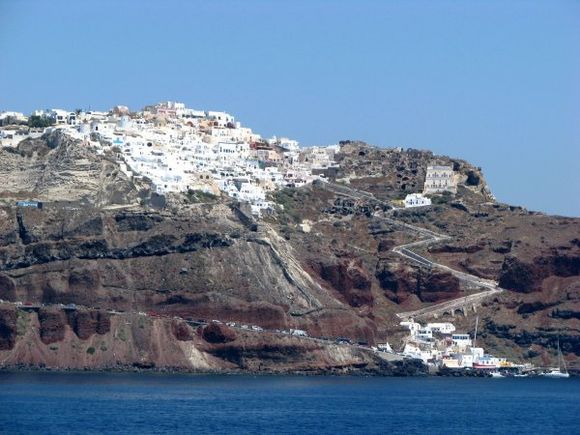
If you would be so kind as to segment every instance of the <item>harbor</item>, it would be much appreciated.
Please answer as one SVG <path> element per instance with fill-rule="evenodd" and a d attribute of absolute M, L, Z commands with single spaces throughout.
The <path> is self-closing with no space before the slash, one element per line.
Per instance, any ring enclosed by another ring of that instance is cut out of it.
<path fill-rule="evenodd" d="M 515 362 L 503 357 L 497 356 L 487 353 L 485 349 L 477 345 L 477 334 L 479 318 L 476 318 L 475 327 L 473 335 L 457 331 L 453 323 L 446 322 L 421 324 L 412 319 L 401 321 L 400 325 L 408 329 L 408 335 L 404 340 L 404 346 L 400 354 L 407 358 L 419 359 L 430 368 L 430 372 L 455 373 L 468 373 L 475 372 L 489 376 L 493 378 L 540 376 L 552 378 L 569 378 L 569 374 L 558 344 L 558 367 L 537 367 L 528 362 Z M 393 352 L 388 343 L 375 350 Z"/>

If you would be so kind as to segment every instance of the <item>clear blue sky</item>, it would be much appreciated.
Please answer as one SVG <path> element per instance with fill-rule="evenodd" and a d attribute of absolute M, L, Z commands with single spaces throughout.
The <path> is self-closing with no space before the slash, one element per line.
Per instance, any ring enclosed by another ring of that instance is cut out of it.
<path fill-rule="evenodd" d="M 468 160 L 482 167 L 498 200 L 556 214 L 580 217 L 580 1 L 409 1 L 178 1 L 52 1 L 0 0 L 0 110 L 28 111 L 49 107 L 106 109 L 121 103 L 135 109 L 160 100 L 179 100 L 194 108 L 228 111 L 263 136 L 286 135 L 306 144 L 330 144 L 342 139 L 360 139 L 378 145 L 422 148 Z"/>

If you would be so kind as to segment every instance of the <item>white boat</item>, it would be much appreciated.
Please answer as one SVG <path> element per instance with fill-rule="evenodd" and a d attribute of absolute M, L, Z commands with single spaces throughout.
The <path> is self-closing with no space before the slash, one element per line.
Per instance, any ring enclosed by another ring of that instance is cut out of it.
<path fill-rule="evenodd" d="M 501 373 L 497 371 L 493 371 L 489 373 L 492 378 L 504 378 L 505 376 Z"/>
<path fill-rule="evenodd" d="M 566 372 L 562 372 L 559 368 L 553 368 L 555 369 L 551 369 L 548 371 L 540 374 L 541 376 L 551 378 L 569 378 L 570 374 Z"/>
<path fill-rule="evenodd" d="M 570 376 L 568 372 L 566 367 L 565 360 L 563 359 L 559 344 L 559 338 L 557 343 L 558 357 L 558 368 L 552 368 L 545 372 L 539 375 L 550 378 L 569 378 Z M 564 371 L 562 371 L 562 366 L 564 367 Z"/>

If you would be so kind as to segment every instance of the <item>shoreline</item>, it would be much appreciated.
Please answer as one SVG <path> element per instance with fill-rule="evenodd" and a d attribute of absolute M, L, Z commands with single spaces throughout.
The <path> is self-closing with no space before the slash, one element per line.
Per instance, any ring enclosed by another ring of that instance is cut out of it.
<path fill-rule="evenodd" d="M 0 373 L 42 373 L 75 374 L 87 373 L 92 374 L 154 374 L 207 376 L 212 375 L 235 376 L 273 376 L 322 377 L 364 377 L 385 378 L 390 377 L 403 378 L 407 377 L 422 378 L 464 377 L 469 378 L 492 378 L 488 373 L 476 371 L 440 371 L 432 373 L 427 372 L 413 373 L 406 373 L 400 372 L 392 373 L 374 371 L 346 370 L 314 370 L 310 371 L 304 370 L 273 371 L 263 370 L 259 371 L 247 370 L 228 371 L 216 370 L 196 370 L 180 368 L 141 368 L 132 366 L 100 368 L 61 368 L 34 366 L 9 366 L 0 368 Z"/>

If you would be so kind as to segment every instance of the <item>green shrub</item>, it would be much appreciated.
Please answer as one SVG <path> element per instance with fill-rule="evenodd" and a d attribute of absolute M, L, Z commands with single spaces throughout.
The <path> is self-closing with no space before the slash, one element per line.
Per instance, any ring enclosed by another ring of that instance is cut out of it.
<path fill-rule="evenodd" d="M 89 347 L 86 352 L 91 355 L 93 355 L 95 353 L 96 349 L 93 347 Z"/>
<path fill-rule="evenodd" d="M 29 118 L 28 125 L 33 128 L 45 128 L 50 126 L 54 124 L 53 123 L 51 119 L 47 117 L 43 117 L 34 115 Z"/>
<path fill-rule="evenodd" d="M 199 190 L 191 190 L 191 189 L 187 191 L 186 196 L 190 204 L 191 203 L 198 203 L 215 202 L 219 197 L 211 193 L 206 192 Z"/>
<path fill-rule="evenodd" d="M 34 128 L 45 128 L 54 125 L 54 121 L 51 118 L 38 116 L 37 115 L 33 115 L 29 117 L 28 123 L 29 127 Z"/>
<path fill-rule="evenodd" d="M 127 339 L 126 333 L 124 328 L 120 329 L 119 329 L 117 333 L 117 337 L 122 341 L 125 342 Z"/>
<path fill-rule="evenodd" d="M 275 192 L 272 196 L 275 203 L 282 206 L 282 208 L 278 208 L 278 212 L 280 216 L 289 218 L 292 222 L 297 223 L 302 221 L 300 213 L 298 209 L 303 203 L 307 196 L 306 193 L 293 188 L 286 188 Z"/>

